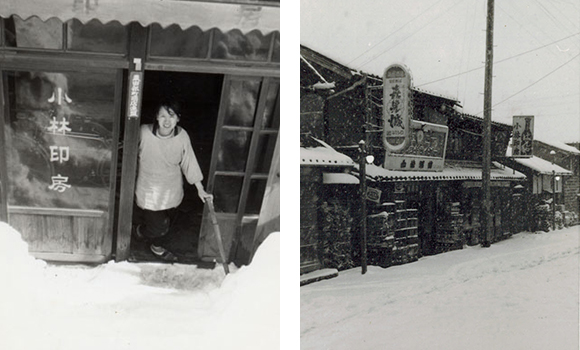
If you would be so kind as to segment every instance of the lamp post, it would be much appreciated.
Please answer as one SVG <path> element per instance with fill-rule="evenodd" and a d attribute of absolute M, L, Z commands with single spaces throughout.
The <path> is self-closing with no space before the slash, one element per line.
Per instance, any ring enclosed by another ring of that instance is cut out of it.
<path fill-rule="evenodd" d="M 359 161 L 360 171 L 360 188 L 361 210 L 361 266 L 362 274 L 365 274 L 367 270 L 367 223 L 366 194 L 367 190 L 366 183 L 366 163 L 372 164 L 374 161 L 374 156 L 367 153 L 366 141 L 362 140 L 358 143 L 360 155 Z"/>
<path fill-rule="evenodd" d="M 556 192 L 555 181 L 556 175 L 555 177 L 554 160 L 556 152 L 552 149 L 550 152 L 552 163 L 552 220 L 552 230 L 555 231 L 555 216 L 556 218 L 555 211 L 555 206 Z"/>
<path fill-rule="evenodd" d="M 360 159 L 359 158 L 360 172 L 360 186 L 361 208 L 361 264 L 362 274 L 365 274 L 367 270 L 367 258 L 366 225 L 367 227 L 366 218 L 366 152 L 365 141 L 361 140 L 359 143 Z"/>

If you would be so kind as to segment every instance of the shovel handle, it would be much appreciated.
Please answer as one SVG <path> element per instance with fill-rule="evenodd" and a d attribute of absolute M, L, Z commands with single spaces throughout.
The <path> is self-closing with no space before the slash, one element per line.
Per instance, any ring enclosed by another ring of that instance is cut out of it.
<path fill-rule="evenodd" d="M 219 251 L 223 266 L 226 276 L 229 272 L 229 267 L 226 261 L 224 248 L 220 230 L 216 215 L 214 206 L 213 201 L 210 197 L 205 201 L 208 205 L 210 216 L 211 221 L 214 228 L 214 233 L 215 233 Z"/>

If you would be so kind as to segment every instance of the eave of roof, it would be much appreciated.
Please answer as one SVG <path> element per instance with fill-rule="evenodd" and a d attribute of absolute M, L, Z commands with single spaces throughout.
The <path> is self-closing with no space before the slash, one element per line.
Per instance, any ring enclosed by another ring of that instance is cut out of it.
<path fill-rule="evenodd" d="M 367 177 L 371 180 L 379 182 L 414 181 L 444 181 L 467 180 L 482 180 L 482 169 L 476 167 L 472 168 L 468 167 L 451 166 L 446 164 L 443 170 L 439 172 L 417 171 L 398 171 L 388 170 L 375 165 L 368 165 L 366 168 Z M 494 163 L 490 173 L 491 180 L 522 180 L 526 178 L 524 174 L 502 165 L 496 162 L 492 162 Z"/>
<path fill-rule="evenodd" d="M 553 170 L 556 175 L 573 175 L 573 172 L 569 170 L 559 166 L 541 158 L 533 156 L 529 158 L 514 158 L 513 161 L 539 174 L 553 174 Z"/>
<path fill-rule="evenodd" d="M 316 147 L 310 148 L 300 147 L 300 166 L 330 166 L 351 167 L 355 165 L 355 162 L 349 157 L 330 148 L 322 146 L 323 147 Z"/>
<path fill-rule="evenodd" d="M 257 3 L 241 2 L 190 1 L 172 0 L 101 0 L 93 2 L 81 2 L 66 0 L 1 0 L 0 5 L 0 16 L 5 17 L 16 15 L 24 19 L 35 16 L 45 21 L 51 18 L 57 18 L 63 22 L 73 19 L 79 19 L 83 24 L 95 19 L 105 24 L 114 21 L 126 25 L 131 22 L 138 22 L 144 26 L 156 23 L 164 27 L 174 24 L 178 25 L 183 29 L 196 26 L 205 31 L 214 28 L 218 28 L 223 32 L 238 29 L 244 33 L 257 30 L 265 34 L 280 30 L 280 2 L 261 2 Z"/>
<path fill-rule="evenodd" d="M 537 137 L 536 141 L 544 144 L 549 147 L 557 148 L 559 150 L 570 153 L 576 155 L 580 155 L 580 150 L 572 146 L 566 144 L 562 142 L 550 140 L 538 139 Z"/>

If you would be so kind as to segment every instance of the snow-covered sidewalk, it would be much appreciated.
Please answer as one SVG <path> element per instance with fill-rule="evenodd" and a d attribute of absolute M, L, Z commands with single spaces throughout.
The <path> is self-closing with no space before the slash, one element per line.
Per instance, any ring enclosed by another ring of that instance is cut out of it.
<path fill-rule="evenodd" d="M 231 273 L 226 276 L 220 263 L 212 270 L 203 270 L 190 265 L 149 263 L 139 264 L 112 262 L 94 267 L 78 265 L 50 265 L 28 256 L 27 245 L 20 239 L 20 234 L 5 223 L 0 222 L 0 272 L 3 282 L 0 294 L 0 349 L 14 350 L 23 349 L 77 350 L 104 349 L 275 349 L 279 347 L 280 300 L 279 271 L 279 233 L 273 233 L 263 242 L 250 265 L 239 269 L 230 266 Z"/>
<path fill-rule="evenodd" d="M 580 227 L 576 226 L 554 232 L 537 234 L 520 233 L 505 241 L 493 244 L 490 248 L 473 247 L 434 256 L 424 257 L 415 263 L 383 269 L 372 265 L 364 276 L 359 268 L 340 272 L 339 277 L 301 287 L 301 350 L 380 349 L 471 349 L 538 349 L 579 350 L 579 245 Z"/>

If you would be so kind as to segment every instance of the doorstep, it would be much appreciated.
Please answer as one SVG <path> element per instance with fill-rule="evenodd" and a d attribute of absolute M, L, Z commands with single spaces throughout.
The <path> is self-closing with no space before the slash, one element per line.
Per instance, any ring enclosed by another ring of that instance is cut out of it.
<path fill-rule="evenodd" d="M 304 285 L 323 280 L 333 278 L 338 276 L 338 270 L 334 269 L 326 268 L 328 269 L 323 269 L 304 274 L 300 276 L 300 286 L 304 286 Z"/>

